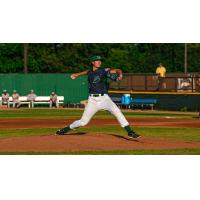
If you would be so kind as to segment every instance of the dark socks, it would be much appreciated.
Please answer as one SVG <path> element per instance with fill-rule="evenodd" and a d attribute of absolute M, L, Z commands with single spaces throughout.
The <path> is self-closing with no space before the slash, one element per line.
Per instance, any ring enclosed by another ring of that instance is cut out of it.
<path fill-rule="evenodd" d="M 62 129 L 64 132 L 65 133 L 69 131 L 70 130 L 71 130 L 69 126 L 67 126 Z"/>
<path fill-rule="evenodd" d="M 127 132 L 128 133 L 134 132 L 130 126 L 128 125 L 129 126 L 125 126 L 124 128 Z"/>

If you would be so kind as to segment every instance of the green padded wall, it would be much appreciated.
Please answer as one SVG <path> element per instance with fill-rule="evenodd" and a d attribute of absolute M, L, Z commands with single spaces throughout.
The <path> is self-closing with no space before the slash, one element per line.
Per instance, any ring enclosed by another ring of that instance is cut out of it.
<path fill-rule="evenodd" d="M 83 76 L 73 80 L 70 78 L 70 74 L 0 74 L 0 92 L 4 91 L 3 90 L 3 89 L 7 89 L 7 90 L 11 96 L 13 90 L 16 89 L 21 96 L 24 96 L 28 94 L 31 89 L 34 89 L 37 95 L 40 96 L 49 96 L 52 91 L 56 91 L 57 94 L 65 97 L 65 103 L 70 102 L 76 103 L 81 101 L 79 100 L 82 100 L 87 99 L 88 95 L 88 85 L 86 76 Z"/>

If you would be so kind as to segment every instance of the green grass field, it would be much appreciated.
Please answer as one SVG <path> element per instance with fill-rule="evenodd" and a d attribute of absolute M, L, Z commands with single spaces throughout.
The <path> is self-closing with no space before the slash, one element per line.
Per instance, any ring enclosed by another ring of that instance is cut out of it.
<path fill-rule="evenodd" d="M 136 127 L 135 130 L 143 136 L 147 138 L 159 138 L 163 139 L 183 141 L 200 142 L 200 128 L 171 128 L 149 127 Z M 60 109 L 62 110 L 52 109 L 53 110 L 45 109 L 22 109 L 18 110 L 0 110 L 0 119 L 11 118 L 28 118 L 32 117 L 37 118 L 48 118 L 75 117 L 79 117 L 83 111 L 79 110 L 68 110 Z M 155 150 L 145 150 L 107 151 L 85 152 L 68 152 L 52 153 L 56 155 L 59 154 L 71 154 L 75 155 L 90 154 L 100 155 L 104 154 L 107 155 L 113 154 L 122 155 L 126 154 L 131 155 L 133 154 L 138 155 L 164 155 L 185 154 L 200 155 L 200 148 L 198 149 L 181 149 L 173 150 L 175 149 Z M 33 129 L 0 129 L 0 138 L 17 137 L 23 136 L 42 135 L 49 135 L 55 132 L 56 128 L 35 128 Z M 159 120 L 159 117 L 174 117 L 181 118 L 179 117 L 190 118 L 195 115 L 186 113 L 184 114 L 174 113 L 150 112 L 124 112 L 125 115 L 129 117 L 157 117 Z M 84 127 L 79 129 L 79 131 L 88 132 L 95 134 L 97 133 L 106 134 L 113 134 L 126 135 L 125 131 L 119 126 L 104 126 L 104 128 L 100 127 Z M 100 112 L 94 117 L 111 117 L 110 113 L 104 112 Z M 15 152 L 9 152 L 9 154 L 15 154 Z M 37 154 L 43 154 L 45 153 L 39 152 Z M 26 152 L 19 154 L 27 154 Z M 30 151 L 28 154 L 32 154 Z"/>
<path fill-rule="evenodd" d="M 83 110 L 73 109 L 75 110 L 69 109 L 70 110 L 66 109 L 20 109 L 18 110 L 0 110 L 0 118 L 51 118 L 74 117 L 78 117 L 82 115 Z M 174 113 L 158 112 L 152 111 L 154 112 L 148 111 L 150 112 L 144 112 L 134 111 L 132 112 L 128 111 L 126 112 L 125 110 L 124 114 L 129 117 L 167 117 L 165 116 L 172 117 L 194 117 L 195 115 L 196 114 L 184 113 Z M 100 111 L 94 116 L 97 117 L 113 117 L 111 114 L 105 111 Z"/>
<path fill-rule="evenodd" d="M 187 128 L 181 129 L 183 128 L 162 128 L 142 127 L 136 127 L 135 130 L 145 137 L 167 139 L 184 141 L 199 142 L 200 142 L 200 129 L 196 128 L 196 129 Z M 2 138 L 15 137 L 25 136 L 44 135 L 50 135 L 56 131 L 58 129 L 52 128 L 35 128 L 33 129 L 0 129 L 0 137 Z M 104 126 L 102 131 L 102 127 L 85 127 L 78 129 L 78 131 L 83 132 L 97 133 L 106 134 L 118 134 L 124 136 L 126 135 L 126 133 L 121 127 L 105 126 Z M 77 131 L 73 131 L 71 132 L 75 132 Z"/>

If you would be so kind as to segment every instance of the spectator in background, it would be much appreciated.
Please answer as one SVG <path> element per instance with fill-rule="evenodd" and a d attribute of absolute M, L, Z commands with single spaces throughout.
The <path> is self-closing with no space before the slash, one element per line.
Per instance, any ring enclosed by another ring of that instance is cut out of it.
<path fill-rule="evenodd" d="M 50 96 L 50 107 L 51 109 L 53 105 L 54 106 L 57 108 L 59 107 L 57 94 L 54 92 L 52 92 Z"/>
<path fill-rule="evenodd" d="M 158 74 L 158 90 L 166 89 L 165 77 L 166 75 L 166 68 L 162 65 L 164 64 L 160 63 L 157 68 L 156 71 L 157 76 Z"/>
<path fill-rule="evenodd" d="M 9 100 L 9 95 L 7 91 L 8 90 L 3 90 L 2 96 L 2 100 L 0 102 L 0 108 L 1 106 L 6 104 L 8 108 L 10 107 Z"/>
<path fill-rule="evenodd" d="M 195 84 L 196 88 L 196 91 L 199 92 L 200 90 L 200 74 L 198 74 L 195 76 L 195 80 L 196 86 Z"/>
<path fill-rule="evenodd" d="M 29 94 L 27 96 L 27 101 L 31 102 L 30 103 L 30 107 L 34 108 L 32 107 L 34 107 L 34 103 L 37 96 L 34 91 L 35 90 L 31 90 Z"/>
<path fill-rule="evenodd" d="M 20 106 L 19 95 L 16 90 L 13 90 L 12 98 L 13 100 L 13 108 L 17 107 L 18 109 Z"/>

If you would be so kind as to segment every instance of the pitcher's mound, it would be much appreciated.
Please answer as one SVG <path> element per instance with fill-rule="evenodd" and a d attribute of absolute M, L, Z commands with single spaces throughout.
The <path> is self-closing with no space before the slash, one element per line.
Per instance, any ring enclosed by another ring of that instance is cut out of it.
<path fill-rule="evenodd" d="M 103 134 L 89 134 L 83 132 L 62 136 L 51 135 L 37 136 L 16 137 L 8 138 L 4 138 L 0 139 L 0 152 L 44 152 L 62 152 L 85 151 L 108 150 L 123 150 L 146 149 L 170 149 L 191 148 L 200 148 L 200 142 L 189 142 L 168 140 L 151 138 L 142 138 L 138 141 L 134 141 L 130 140 L 126 137 L 121 136 L 116 134 L 111 135 Z"/>

